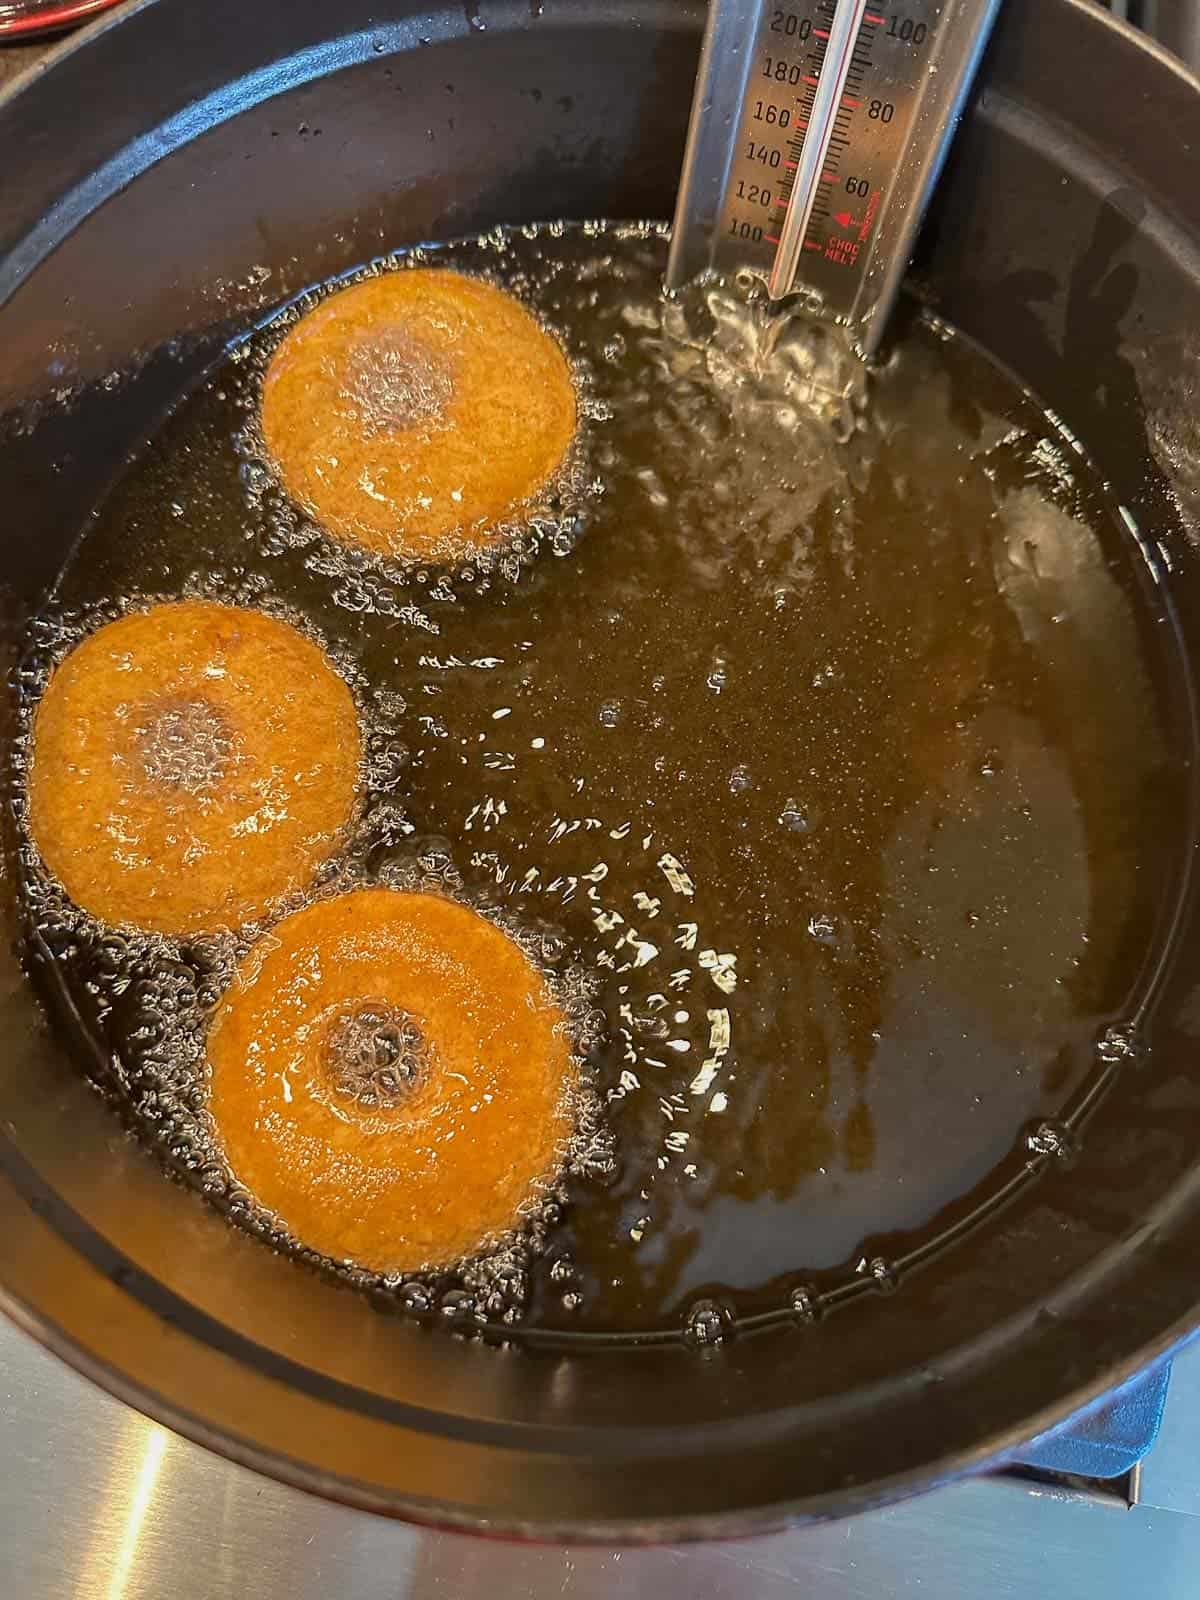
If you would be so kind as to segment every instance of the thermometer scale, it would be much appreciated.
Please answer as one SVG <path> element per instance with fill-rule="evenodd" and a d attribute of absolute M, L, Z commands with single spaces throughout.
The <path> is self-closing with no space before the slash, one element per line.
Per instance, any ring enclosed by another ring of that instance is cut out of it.
<path fill-rule="evenodd" d="M 766 280 L 772 300 L 799 293 L 813 311 L 846 325 L 860 354 L 873 355 L 909 259 L 926 203 L 937 179 L 1000 0 L 904 0 L 898 7 L 869 0 L 711 0 L 675 220 L 667 282 L 674 289 L 704 271 L 750 270 Z"/>

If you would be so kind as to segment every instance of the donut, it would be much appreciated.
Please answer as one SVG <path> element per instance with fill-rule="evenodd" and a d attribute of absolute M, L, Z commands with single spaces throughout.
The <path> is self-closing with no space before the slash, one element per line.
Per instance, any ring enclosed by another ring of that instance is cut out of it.
<path fill-rule="evenodd" d="M 562 464 L 576 428 L 576 400 L 570 367 L 559 345 L 513 297 L 486 283 L 449 270 L 408 268 L 367 279 L 330 295 L 291 327 L 270 360 L 261 391 L 261 429 L 266 449 L 287 492 L 331 534 L 382 556 L 405 560 L 452 558 L 497 541 L 523 504 L 545 486 Z"/>
<path fill-rule="evenodd" d="M 207 1042 L 210 1112 L 215 1134 L 235 1178 L 308 1249 L 384 1274 L 446 1267 L 466 1260 L 514 1230 L 560 1167 L 571 1126 L 571 1090 L 575 1068 L 562 1016 L 542 977 L 516 942 L 475 910 L 434 894 L 371 886 L 321 900 L 286 918 L 246 956 L 213 1018 Z"/>
<path fill-rule="evenodd" d="M 258 917 L 282 896 L 305 885 L 320 862 L 336 848 L 356 809 L 363 741 L 353 695 L 318 646 L 289 624 L 254 610 L 201 601 L 180 601 L 126 614 L 83 639 L 53 671 L 34 717 L 28 795 L 30 831 L 46 865 L 76 904 L 103 922 L 177 936 L 236 926 Z"/>

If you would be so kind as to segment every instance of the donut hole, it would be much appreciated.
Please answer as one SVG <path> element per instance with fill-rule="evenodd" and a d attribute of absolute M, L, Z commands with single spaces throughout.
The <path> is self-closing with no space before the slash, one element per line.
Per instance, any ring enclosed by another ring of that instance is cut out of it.
<path fill-rule="evenodd" d="M 343 1007 L 331 1020 L 322 1043 L 322 1066 L 335 1093 L 365 1108 L 389 1108 L 402 1103 L 424 1076 L 429 1064 L 426 1040 L 414 1017 L 402 1008 L 380 1001 L 366 1001 Z"/>
<path fill-rule="evenodd" d="M 153 787 L 198 796 L 214 792 L 224 781 L 234 762 L 236 740 L 232 726 L 223 711 L 207 699 L 172 697 L 150 703 L 136 719 L 133 732 L 138 764 L 144 780 Z"/>
<path fill-rule="evenodd" d="M 336 371 L 331 374 L 341 385 L 344 414 L 359 427 L 367 439 L 420 426 L 428 428 L 443 424 L 456 391 L 451 360 L 408 330 L 395 324 L 365 332 L 352 341 Z"/>

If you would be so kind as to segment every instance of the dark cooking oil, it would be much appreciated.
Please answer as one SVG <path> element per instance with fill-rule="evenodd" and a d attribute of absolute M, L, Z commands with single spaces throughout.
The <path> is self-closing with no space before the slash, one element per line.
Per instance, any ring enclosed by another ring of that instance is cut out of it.
<path fill-rule="evenodd" d="M 1184 840 L 1179 775 L 1188 754 L 1168 740 L 1160 689 L 1175 648 L 1134 529 L 1070 439 L 1010 378 L 950 331 L 910 310 L 889 361 L 857 387 L 825 334 L 773 325 L 747 286 L 717 283 L 665 301 L 661 229 L 557 226 L 500 235 L 433 254 L 510 287 L 561 336 L 579 375 L 584 421 L 572 479 L 500 553 L 453 570 L 387 567 L 330 542 L 283 498 L 256 443 L 256 389 L 278 325 L 252 332 L 131 461 L 88 526 L 41 627 L 53 645 L 112 605 L 185 592 L 285 606 L 329 644 L 374 721 L 365 822 L 330 881 L 357 881 L 404 863 L 516 928 L 567 988 L 593 1095 L 585 1143 L 514 1272 L 527 1327 L 587 1333 L 681 1329 L 716 1339 L 731 1315 L 810 1309 L 816 1295 L 865 1273 L 888 1287 L 892 1262 L 931 1242 L 1039 1150 L 1135 1017 L 1171 905 Z M 102 1057 L 172 1157 L 276 1243 L 288 1239 L 230 1187 L 202 1136 L 201 1022 L 229 969 L 229 954 L 106 937 L 54 946 L 78 993 L 101 994 Z M 146 1028 L 160 1042 L 172 1032 L 167 976 L 182 989 L 193 1046 L 121 1074 Z M 472 1275 L 399 1287 L 405 1305 L 482 1314 Z M 120 978 L 132 961 L 155 999 L 139 1011 L 95 979 L 104 960 Z M 49 903 L 32 875 L 33 918 Z"/>

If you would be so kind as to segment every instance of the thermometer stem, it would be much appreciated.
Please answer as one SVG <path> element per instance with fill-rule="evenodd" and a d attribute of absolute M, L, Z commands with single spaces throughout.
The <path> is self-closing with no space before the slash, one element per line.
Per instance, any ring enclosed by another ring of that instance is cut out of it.
<path fill-rule="evenodd" d="M 765 281 L 774 302 L 802 295 L 805 311 L 843 326 L 852 349 L 869 358 L 877 351 L 921 222 L 1001 0 L 895 0 L 885 8 L 880 0 L 708 0 L 708 20 L 668 263 L 668 285 L 675 290 L 710 271 L 723 277 L 746 272 Z"/>

